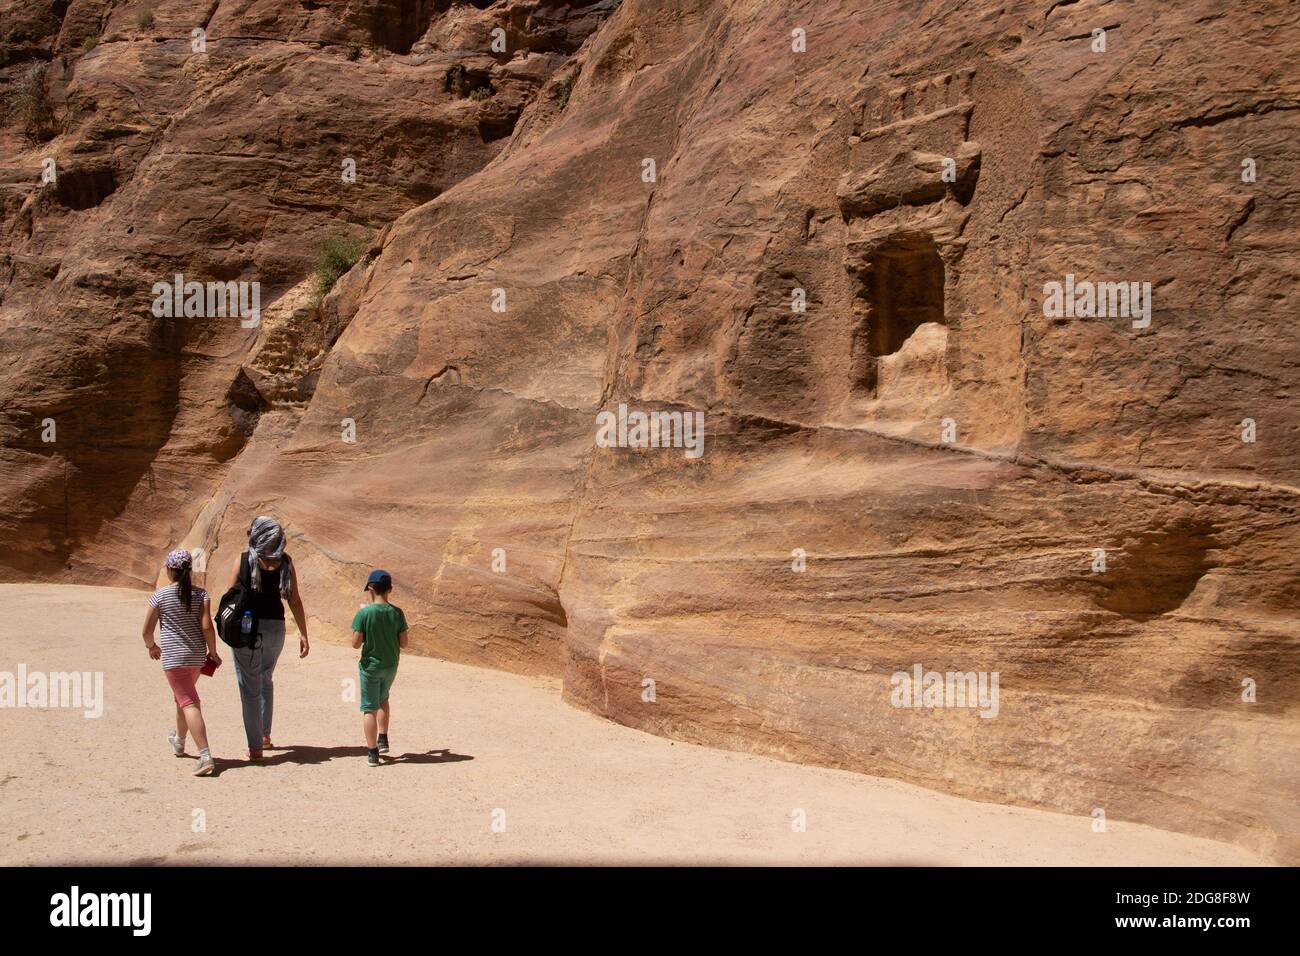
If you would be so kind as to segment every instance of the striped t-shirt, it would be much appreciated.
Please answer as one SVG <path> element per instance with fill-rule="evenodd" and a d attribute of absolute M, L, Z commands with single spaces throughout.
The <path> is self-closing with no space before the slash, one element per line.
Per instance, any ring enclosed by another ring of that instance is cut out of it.
<path fill-rule="evenodd" d="M 203 606 L 207 596 L 204 588 L 192 587 L 190 608 L 187 612 L 178 584 L 171 584 L 155 592 L 149 599 L 150 606 L 158 609 L 160 625 L 159 645 L 161 649 L 163 669 L 203 666 L 207 657 L 207 647 L 202 628 Z"/>

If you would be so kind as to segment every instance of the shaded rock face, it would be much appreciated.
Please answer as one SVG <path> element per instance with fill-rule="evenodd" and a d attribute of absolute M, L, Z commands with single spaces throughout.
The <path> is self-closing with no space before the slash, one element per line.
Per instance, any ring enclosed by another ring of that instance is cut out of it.
<path fill-rule="evenodd" d="M 150 582 L 166 546 L 202 547 L 223 587 L 251 517 L 272 512 L 286 524 L 314 625 L 342 632 L 368 566 L 391 569 L 419 651 L 563 679 L 568 701 L 654 733 L 900 778 L 974 797 L 1183 828 L 1297 860 L 1297 502 L 1295 198 L 1289 184 L 1300 124 L 1298 15 L 1269 4 L 1218 4 L 942 4 L 625 1 L 621 4 L 216 4 L 205 60 L 187 52 L 190 3 L 155 6 L 159 43 L 138 39 L 131 6 L 103 10 L 112 39 L 57 65 L 87 7 L 72 2 L 58 34 L 20 3 L 5 12 L 5 83 L 44 62 L 55 105 L 48 144 L 8 122 L 5 161 L 3 559 L 11 576 Z M 258 276 L 268 305 L 260 327 L 150 317 L 148 287 L 181 267 L 203 280 Z M 601 447 L 597 413 L 704 413 L 702 455 L 687 447 Z M 305 281 L 320 234 L 361 235 L 368 251 L 318 307 Z M 901 693 L 919 671 L 971 675 L 999 693 L 976 708 Z M 51 150 L 75 173 L 65 192 L 39 187 L 40 157 Z M 337 179 L 344 156 L 357 158 L 357 183 Z M 1049 283 L 1080 292 L 1057 311 Z M 56 420 L 58 442 L 41 442 L 43 419 Z"/>

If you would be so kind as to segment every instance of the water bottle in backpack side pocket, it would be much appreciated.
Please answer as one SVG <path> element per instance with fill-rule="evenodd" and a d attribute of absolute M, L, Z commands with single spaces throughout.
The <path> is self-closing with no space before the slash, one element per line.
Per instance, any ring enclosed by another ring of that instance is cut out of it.
<path fill-rule="evenodd" d="M 251 634 L 253 624 L 251 611 L 246 610 L 241 621 L 240 629 L 242 634 L 246 636 Z"/>

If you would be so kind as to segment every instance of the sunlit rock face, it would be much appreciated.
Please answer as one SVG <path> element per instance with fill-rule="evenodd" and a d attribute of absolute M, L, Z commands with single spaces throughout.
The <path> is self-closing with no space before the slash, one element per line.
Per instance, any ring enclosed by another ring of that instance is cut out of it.
<path fill-rule="evenodd" d="M 196 4 L 157 4 L 154 40 L 139 37 L 131 7 L 112 11 L 101 43 L 85 54 L 69 27 L 43 29 L 15 3 L 0 22 L 7 85 L 37 59 L 54 72 L 55 138 L 31 144 L 15 119 L 5 126 L 3 559 L 10 576 L 146 583 L 167 545 L 201 547 L 222 586 L 251 516 L 273 512 L 288 528 L 313 624 L 325 633 L 346 628 L 368 566 L 392 570 L 419 652 L 562 678 L 571 703 L 658 734 L 899 778 L 978 798 L 1152 824 L 1232 840 L 1297 861 L 1297 554 L 1296 295 L 1297 28 L 1265 4 L 1227 20 L 1222 6 L 834 3 L 417 4 L 414 22 L 381 14 L 382 4 L 220 4 L 204 60 L 187 51 Z M 179 270 L 205 280 L 260 277 L 265 307 L 261 324 L 153 319 L 149 286 Z M 308 276 L 321 236 L 361 236 L 367 251 L 318 306 Z M 704 425 L 685 441 L 643 441 L 634 414 Z M 52 150 L 73 177 L 41 186 L 41 157 Z M 623 427 L 602 435 L 600 414 L 623 406 Z M 356 159 L 356 183 L 339 181 L 345 157 Z M 58 442 L 41 442 L 43 419 L 57 421 Z"/>

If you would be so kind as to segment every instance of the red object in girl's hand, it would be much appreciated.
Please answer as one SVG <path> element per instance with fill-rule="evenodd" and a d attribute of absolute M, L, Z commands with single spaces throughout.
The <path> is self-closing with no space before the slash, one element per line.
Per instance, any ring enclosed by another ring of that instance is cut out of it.
<path fill-rule="evenodd" d="M 201 669 L 201 674 L 209 676 L 214 675 L 215 671 L 220 664 L 220 662 L 210 657 L 208 657 Z"/>

